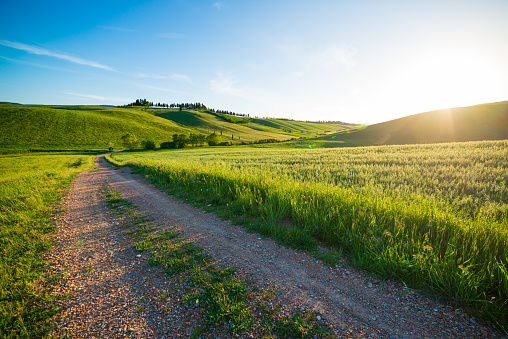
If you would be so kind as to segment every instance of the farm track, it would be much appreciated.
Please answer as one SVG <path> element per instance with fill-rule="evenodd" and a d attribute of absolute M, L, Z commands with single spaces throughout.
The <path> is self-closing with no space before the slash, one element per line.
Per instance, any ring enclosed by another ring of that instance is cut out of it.
<path fill-rule="evenodd" d="M 118 170 L 112 169 L 103 156 L 98 156 L 94 166 L 100 170 L 83 172 L 76 179 L 62 203 L 63 211 L 59 218 L 55 249 L 47 255 L 53 262 L 53 270 L 64 273 L 56 292 L 71 294 L 70 298 L 59 302 L 62 308 L 57 331 L 66 331 L 76 338 L 121 338 L 125 337 L 148 338 L 188 338 L 204 317 L 198 308 L 182 306 L 176 295 L 163 305 L 169 311 L 162 312 L 158 296 L 171 287 L 159 268 L 151 268 L 147 262 L 149 254 L 138 256 L 131 239 L 115 214 L 109 210 L 99 190 L 107 185 L 115 187 L 124 197 L 155 218 L 154 224 L 162 228 L 173 229 L 202 248 L 219 263 L 236 267 L 238 276 L 251 278 L 262 290 L 275 289 L 275 301 L 280 301 L 290 309 L 304 307 L 317 313 L 325 321 L 331 324 L 332 331 L 339 338 L 502 338 L 503 336 L 487 325 L 461 311 L 455 312 L 453 305 L 425 297 L 395 282 L 380 282 L 364 273 L 352 270 L 345 261 L 341 266 L 332 268 L 327 266 L 305 253 L 280 246 L 270 239 L 265 239 L 256 234 L 249 234 L 243 228 L 168 196 L 125 167 Z M 200 337 L 212 337 L 217 334 L 211 332 Z M 248 333 L 237 337 L 252 337 Z M 223 330 L 218 337 L 225 337 Z"/>

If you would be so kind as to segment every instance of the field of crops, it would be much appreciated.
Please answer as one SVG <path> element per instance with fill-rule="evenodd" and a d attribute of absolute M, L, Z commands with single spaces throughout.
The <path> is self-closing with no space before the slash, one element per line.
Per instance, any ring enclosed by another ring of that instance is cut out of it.
<path fill-rule="evenodd" d="M 478 312 L 505 332 L 508 328 L 508 158 L 508 141 L 490 141 L 409 146 L 393 146 L 335 149 L 264 149 L 242 148 L 181 150 L 114 154 L 112 162 L 134 166 L 154 182 L 172 192 L 186 192 L 199 202 L 220 206 L 228 214 L 252 229 L 295 247 L 310 250 L 315 249 L 317 239 L 347 254 L 354 264 L 384 276 L 402 280 L 409 285 L 456 300 Z"/>

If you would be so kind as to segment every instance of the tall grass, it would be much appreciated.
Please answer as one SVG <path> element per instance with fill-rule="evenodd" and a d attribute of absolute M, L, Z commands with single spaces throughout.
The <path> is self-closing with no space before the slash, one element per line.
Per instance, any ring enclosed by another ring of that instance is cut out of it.
<path fill-rule="evenodd" d="M 0 157 L 0 321 L 0 338 L 30 338 L 38 336 L 48 330 L 47 319 L 58 312 L 50 303 L 50 298 L 41 287 L 41 282 L 46 278 L 42 267 L 43 263 L 40 257 L 41 253 L 51 247 L 51 238 L 49 234 L 55 228 L 50 223 L 50 216 L 55 210 L 55 204 L 64 189 L 78 172 L 91 167 L 93 156 L 84 154 L 69 154 L 63 155 L 48 154 L 22 155 Z"/>
<path fill-rule="evenodd" d="M 186 191 L 197 199 L 223 206 L 233 215 L 251 216 L 265 222 L 262 232 L 274 235 L 301 248 L 313 248 L 313 243 L 306 240 L 306 234 L 348 253 L 355 265 L 385 276 L 402 280 L 408 284 L 461 302 L 491 321 L 505 333 L 508 328 L 508 226 L 507 221 L 508 187 L 508 141 L 430 145 L 305 151 L 281 150 L 252 150 L 192 151 L 115 154 L 112 161 L 133 166 L 166 188 Z"/>

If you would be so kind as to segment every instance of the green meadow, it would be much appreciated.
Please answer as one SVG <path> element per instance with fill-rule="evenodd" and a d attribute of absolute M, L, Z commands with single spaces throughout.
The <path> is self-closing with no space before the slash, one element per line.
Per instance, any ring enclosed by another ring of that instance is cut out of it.
<path fill-rule="evenodd" d="M 52 246 L 52 239 L 49 233 L 56 228 L 50 224 L 50 218 L 55 212 L 57 201 L 78 172 L 91 168 L 93 161 L 93 155 L 87 154 L 28 154 L 0 156 L 0 163 L 0 281 L 0 338 L 32 338 L 48 330 L 48 319 L 59 311 L 52 306 L 48 289 L 43 289 L 42 285 L 55 280 L 59 277 L 50 277 L 44 272 L 41 254 Z"/>
<path fill-rule="evenodd" d="M 281 243 L 313 252 L 320 241 L 347 255 L 355 266 L 374 272 L 384 278 L 394 278 L 426 292 L 455 300 L 458 307 L 470 308 L 506 332 L 508 325 L 508 171 L 508 140 L 458 143 L 328 149 L 284 149 L 232 148 L 118 153 L 109 157 L 115 164 L 132 166 L 156 184 L 174 194 L 183 194 L 198 202 L 218 206 L 223 216 L 231 218 L 250 229 L 275 238 Z"/>

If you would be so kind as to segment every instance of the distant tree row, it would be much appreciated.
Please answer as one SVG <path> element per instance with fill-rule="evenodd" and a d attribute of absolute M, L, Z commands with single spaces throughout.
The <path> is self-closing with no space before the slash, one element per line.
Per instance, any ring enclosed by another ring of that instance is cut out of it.
<path fill-rule="evenodd" d="M 334 124 L 351 125 L 358 125 L 354 123 L 349 123 L 341 121 L 308 121 L 308 120 L 305 122 L 313 123 L 330 124 Z"/>
<path fill-rule="evenodd" d="M 146 99 L 136 99 L 136 101 L 128 104 L 127 106 L 141 106 L 145 107 L 147 106 L 151 107 L 170 108 L 179 108 L 180 110 L 185 109 L 191 109 L 206 110 L 213 113 L 217 113 L 235 116 L 244 117 L 249 117 L 249 114 L 243 114 L 229 111 L 225 110 L 217 110 L 212 108 L 208 109 L 204 104 L 199 102 L 193 103 L 170 103 L 172 104 L 156 102 L 156 103 L 149 101 Z"/>
<path fill-rule="evenodd" d="M 136 99 L 136 101 L 132 103 L 131 103 L 127 106 L 153 106 L 153 102 L 150 102 L 145 99 Z"/>
<path fill-rule="evenodd" d="M 225 110 L 216 110 L 212 108 L 212 109 L 207 110 L 213 113 L 216 113 L 229 115 L 243 117 L 249 117 L 249 114 L 245 114 L 237 113 Z"/>
<path fill-rule="evenodd" d="M 160 143 L 160 149 L 176 148 L 195 147 L 206 145 L 213 146 L 227 146 L 232 145 L 232 142 L 227 141 L 220 135 L 214 132 L 209 135 L 196 133 L 186 134 L 180 134 L 176 133 L 172 135 L 172 140 Z M 121 137 L 123 148 L 131 150 L 136 149 L 140 143 L 141 147 L 147 149 L 156 149 L 156 143 L 152 140 L 143 140 L 140 142 L 135 134 L 131 133 L 127 133 Z M 110 151 L 113 151 L 113 143 L 109 141 L 108 147 Z"/>
<path fill-rule="evenodd" d="M 145 99 L 136 99 L 136 101 L 128 104 L 127 106 L 144 106 L 155 107 L 170 108 L 191 109 L 206 109 L 206 106 L 203 104 L 198 102 L 196 103 L 174 103 L 170 104 L 157 102 L 157 103 L 152 102 Z"/>

